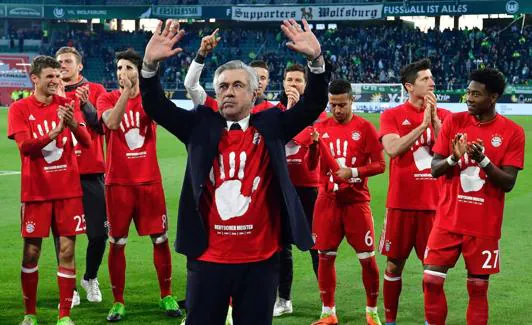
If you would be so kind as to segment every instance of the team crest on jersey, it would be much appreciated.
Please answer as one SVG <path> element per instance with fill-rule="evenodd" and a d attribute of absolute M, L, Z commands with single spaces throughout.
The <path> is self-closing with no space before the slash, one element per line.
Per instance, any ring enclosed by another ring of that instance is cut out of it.
<path fill-rule="evenodd" d="M 31 234 L 32 233 L 35 231 L 35 223 L 31 221 L 26 223 L 25 228 L 26 232 Z"/>
<path fill-rule="evenodd" d="M 492 134 L 491 142 L 492 146 L 496 148 L 500 146 L 501 145 L 503 140 L 502 136 L 498 134 L 494 134 L 493 136 Z"/>
<path fill-rule="evenodd" d="M 361 136 L 361 134 L 357 131 L 356 131 L 352 133 L 352 138 L 355 142 L 356 141 L 360 140 Z"/>
<path fill-rule="evenodd" d="M 252 143 L 256 145 L 260 143 L 261 137 L 261 135 L 257 132 L 255 132 L 253 136 L 253 138 Z"/>
<path fill-rule="evenodd" d="M 386 240 L 385 243 L 385 247 L 384 247 L 386 252 L 389 252 L 391 247 L 391 242 L 388 240 Z"/>

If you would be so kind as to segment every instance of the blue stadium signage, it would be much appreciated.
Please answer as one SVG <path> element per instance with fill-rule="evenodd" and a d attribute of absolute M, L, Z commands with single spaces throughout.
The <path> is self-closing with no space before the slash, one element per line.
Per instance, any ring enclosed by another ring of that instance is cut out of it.
<path fill-rule="evenodd" d="M 521 12 L 525 13 L 531 9 L 523 8 L 518 0 L 511 0 L 503 1 L 499 0 L 497 1 L 462 1 L 455 3 L 442 3 L 428 2 L 430 1 L 405 4 L 385 4 L 383 8 L 383 16 L 413 16 L 417 15 L 424 16 L 436 16 L 445 15 L 456 16 L 470 14 L 489 14 L 502 13 L 515 14 Z M 526 5 L 527 1 L 521 1 Z"/>
<path fill-rule="evenodd" d="M 151 13 L 151 17 L 164 18 L 202 18 L 202 6 L 154 6 Z"/>
<path fill-rule="evenodd" d="M 323 21 L 346 20 L 369 20 L 382 18 L 382 5 L 346 5 L 342 6 L 236 6 L 232 7 L 231 20 L 254 22 L 269 21 L 280 21 L 292 18 L 298 20 L 305 18 L 310 21 Z"/>

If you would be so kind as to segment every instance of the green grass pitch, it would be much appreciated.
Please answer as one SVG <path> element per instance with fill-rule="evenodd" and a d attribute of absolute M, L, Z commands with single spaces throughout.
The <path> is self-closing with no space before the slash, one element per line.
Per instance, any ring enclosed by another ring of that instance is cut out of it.
<path fill-rule="evenodd" d="M 532 318 L 532 278 L 529 273 L 532 260 L 532 171 L 526 167 L 519 175 L 517 184 L 512 192 L 506 197 L 505 216 L 501 246 L 501 273 L 492 277 L 489 291 L 490 305 L 490 324 L 509 324 L 528 323 Z M 20 268 L 22 252 L 22 240 L 19 233 L 20 225 L 19 219 L 20 175 L 4 175 L 0 174 L 0 314 L 0 324 L 18 324 L 23 318 L 23 304 L 20 283 Z M 152 261 L 152 252 L 150 239 L 138 237 L 133 228 L 126 248 L 127 268 L 125 296 L 127 315 L 122 324 L 178 324 L 175 319 L 166 318 L 158 308 L 159 293 L 155 271 Z M 344 241 L 336 261 L 337 273 L 337 310 L 341 324 L 364 324 L 365 297 L 361 277 L 360 267 L 353 250 Z M 317 282 L 312 271 L 309 254 L 294 250 L 294 278 L 293 293 L 294 315 L 273 320 L 276 325 L 294 325 L 309 324 L 319 316 L 321 309 Z M 172 242 L 175 238 L 177 203 L 185 167 L 186 155 L 183 145 L 161 127 L 158 136 L 158 156 L 163 177 L 170 223 L 170 238 Z M 55 261 L 51 238 L 45 240 L 39 265 L 40 273 L 38 293 L 38 315 L 40 324 L 55 324 L 57 315 L 58 293 Z M 398 324 L 423 324 L 424 320 L 421 282 L 422 270 L 420 262 L 412 254 L 405 269 Z M 104 324 L 106 315 L 112 303 L 112 298 L 107 267 L 107 251 L 99 275 L 104 302 L 97 304 L 88 303 L 81 288 L 82 304 L 73 310 L 72 317 L 76 324 Z M 465 324 L 465 313 L 467 302 L 464 265 L 461 259 L 459 264 L 450 271 L 446 283 L 446 290 L 449 308 L 448 325 Z M 6 138 L 7 110 L 1 109 L 0 114 L 0 171 L 19 171 L 20 161 L 16 144 Z M 371 204 L 374 214 L 377 242 L 381 232 L 388 179 L 387 173 L 370 179 L 369 187 L 373 198 Z M 173 294 L 180 299 L 184 297 L 185 285 L 185 257 L 173 253 Z M 78 282 L 84 268 L 84 252 L 87 242 L 85 236 L 79 236 L 77 244 L 77 256 Z M 513 117 L 525 129 L 527 140 L 532 137 L 532 117 Z M 381 273 L 381 293 L 382 289 L 382 277 L 385 259 L 378 253 L 377 258 Z M 527 143 L 526 162 L 529 168 L 532 159 L 532 150 Z M 378 115 L 363 115 L 373 122 L 378 126 Z M 379 312 L 383 321 L 382 293 L 379 299 Z"/>

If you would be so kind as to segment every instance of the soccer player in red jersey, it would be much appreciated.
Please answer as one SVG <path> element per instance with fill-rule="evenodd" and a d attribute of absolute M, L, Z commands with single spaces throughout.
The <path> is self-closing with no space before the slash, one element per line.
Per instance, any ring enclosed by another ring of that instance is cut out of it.
<path fill-rule="evenodd" d="M 46 56 L 37 56 L 32 62 L 30 76 L 35 86 L 33 95 L 12 104 L 8 113 L 8 137 L 15 140 L 20 151 L 22 167 L 21 188 L 21 231 L 24 243 L 21 280 L 25 306 L 25 316 L 22 324 L 27 325 L 37 324 L 36 311 L 36 298 L 38 279 L 38 262 L 41 250 L 42 238 L 49 236 L 50 226 L 54 234 L 59 236 L 60 246 L 57 277 L 60 297 L 59 318 L 57 324 L 66 325 L 73 324 L 69 316 L 75 283 L 75 236 L 85 232 L 85 223 L 81 196 L 82 196 L 78 167 L 74 152 L 73 140 L 74 136 L 86 149 L 90 144 L 90 136 L 83 123 L 77 123 L 82 119 L 74 111 L 71 100 L 56 95 L 60 82 L 60 65 L 54 58 Z"/>
<path fill-rule="evenodd" d="M 321 138 L 340 168 L 336 170 L 326 162 L 326 157 L 329 153 L 320 151 L 320 186 L 314 212 L 313 234 L 315 241 L 314 248 L 319 251 L 319 264 L 318 281 L 323 305 L 320 319 L 312 325 L 326 325 L 339 323 L 336 314 L 334 297 L 336 285 L 336 274 L 334 264 L 338 248 L 344 237 L 355 250 L 362 267 L 362 277 L 366 293 L 366 320 L 369 325 L 381 324 L 377 312 L 377 299 L 379 291 L 379 273 L 374 254 L 374 232 L 373 219 L 369 202 L 371 197 L 367 185 L 368 177 L 384 173 L 385 163 L 382 149 L 375 127 L 368 121 L 352 113 L 352 91 L 350 83 L 344 80 L 334 80 L 329 86 L 329 103 L 333 117 L 317 123 L 315 127 Z M 337 177 L 346 180 L 348 184 L 336 184 L 331 173 Z"/>
<path fill-rule="evenodd" d="M 318 152 L 317 145 L 312 138 L 312 134 L 314 130 L 313 126 L 309 126 L 295 137 L 285 146 L 289 175 L 291 180 L 295 187 L 303 206 L 309 227 L 312 228 L 313 213 L 317 195 L 319 183 Z M 292 245 L 285 245 L 280 254 L 280 264 L 278 298 L 274 307 L 273 317 L 277 317 L 283 315 L 293 313 L 293 308 L 291 298 L 291 290 L 293 278 L 293 268 Z M 283 83 L 284 91 L 278 106 L 281 110 L 290 109 L 297 103 L 304 94 L 306 86 L 306 72 L 304 67 L 299 64 L 292 64 L 285 69 Z M 310 251 L 313 267 L 316 277 L 318 276 L 318 254 L 316 250 L 312 249 Z M 327 118 L 327 113 L 321 112 L 319 120 L 323 120 Z"/>
<path fill-rule="evenodd" d="M 185 77 L 184 84 L 187 91 L 190 96 L 194 106 L 200 105 L 204 105 L 211 108 L 216 111 L 218 110 L 218 105 L 215 99 L 208 95 L 199 82 L 200 76 L 203 69 L 206 56 L 217 46 L 221 38 L 217 36 L 218 28 L 213 33 L 202 38 L 200 47 L 195 58 L 192 62 Z M 249 64 L 255 71 L 258 77 L 259 85 L 252 113 L 256 113 L 276 106 L 264 98 L 264 93 L 269 83 L 269 71 L 266 62 L 259 60 L 255 60 Z"/>
<path fill-rule="evenodd" d="M 87 300 L 91 302 L 102 302 L 102 297 L 97 278 L 97 273 L 103 258 L 107 239 L 107 231 L 105 225 L 107 221 L 104 188 L 104 175 L 105 169 L 103 149 L 103 131 L 102 126 L 99 122 L 95 106 L 97 98 L 107 91 L 101 84 L 90 82 L 82 76 L 81 72 L 83 68 L 82 58 L 79 52 L 73 47 L 62 47 L 56 53 L 56 58 L 61 65 L 61 74 L 67 98 L 77 99 L 92 140 L 89 149 L 83 149 L 78 142 L 75 146 L 75 151 L 77 158 L 83 194 L 83 202 L 86 225 L 86 232 L 88 239 L 88 244 L 86 252 L 86 270 L 80 285 L 87 291 Z M 74 294 L 73 301 L 77 299 L 79 305 L 79 295 Z"/>
<path fill-rule="evenodd" d="M 181 315 L 176 302 L 171 293 L 171 258 L 168 243 L 167 230 L 168 224 L 165 201 L 160 172 L 156 154 L 156 124 L 146 114 L 142 106 L 138 79 L 142 58 L 132 49 L 117 53 L 117 77 L 120 89 L 99 96 L 97 103 L 98 113 L 104 125 L 107 146 L 106 175 L 105 179 L 110 248 L 108 262 L 110 276 L 114 298 L 114 303 L 107 317 L 107 321 L 120 321 L 125 316 L 124 294 L 126 261 L 125 251 L 130 223 L 134 221 L 138 234 L 142 236 L 150 235 L 153 243 L 153 256 L 160 289 L 160 306 L 169 317 L 177 317 Z"/>
<path fill-rule="evenodd" d="M 438 197 L 438 186 L 436 180 L 430 175 L 430 165 L 432 158 L 432 148 L 440 130 L 443 119 L 451 113 L 436 106 L 436 98 L 433 93 L 435 85 L 430 68 L 430 61 L 426 59 L 406 65 L 401 71 L 401 81 L 410 98 L 406 102 L 394 108 L 384 111 L 380 119 L 380 138 L 385 151 L 390 157 L 390 166 L 386 216 L 379 246 L 380 252 L 388 258 L 384 276 L 383 290 L 386 325 L 395 325 L 402 286 L 402 272 L 406 261 L 413 247 L 420 261 L 422 261 L 428 237 L 431 231 Z"/>
<path fill-rule="evenodd" d="M 453 267 L 461 254 L 464 258 L 467 274 L 467 289 L 469 296 L 469 302 L 467 310 L 467 324 L 488 324 L 488 300 L 487 296 L 489 275 L 499 273 L 500 242 L 505 193 L 510 192 L 515 184 L 518 172 L 523 168 L 525 136 L 522 128 L 514 122 L 496 112 L 496 102 L 503 94 L 505 87 L 505 79 L 502 73 L 495 69 L 487 68 L 472 72 L 467 90 L 467 112 L 454 114 L 446 120 L 433 149 L 435 154 L 432 163 L 432 176 L 441 178 L 442 182 L 441 196 L 437 210 L 434 226 L 428 241 L 424 260 L 425 268 L 423 278 L 425 302 L 425 316 L 428 324 L 442 325 L 446 322 L 447 306 L 444 290 L 444 283 L 448 269 Z"/>

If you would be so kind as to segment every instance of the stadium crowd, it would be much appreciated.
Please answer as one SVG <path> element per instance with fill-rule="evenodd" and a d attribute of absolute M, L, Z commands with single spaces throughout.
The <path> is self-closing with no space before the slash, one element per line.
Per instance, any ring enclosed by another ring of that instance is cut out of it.
<path fill-rule="evenodd" d="M 349 27 L 336 30 L 325 30 L 315 31 L 323 43 L 323 50 L 336 68 L 335 77 L 351 80 L 356 83 L 400 83 L 399 68 L 407 63 L 426 57 L 431 59 L 438 89 L 465 89 L 467 74 L 475 69 L 489 66 L 496 67 L 505 73 L 510 83 L 514 85 L 530 84 L 532 60 L 532 26 L 526 26 L 521 34 L 520 26 L 514 25 L 504 31 L 502 27 L 492 27 L 481 30 L 477 29 L 451 30 L 430 30 L 426 33 L 404 25 L 385 25 L 366 27 Z M 220 63 L 235 58 L 248 62 L 258 58 L 268 62 L 270 70 L 275 72 L 270 76 L 270 90 L 282 90 L 282 71 L 291 63 L 301 61 L 298 57 L 286 49 L 282 35 L 271 30 L 262 30 L 232 27 L 222 29 L 220 33 L 221 39 L 218 51 L 206 61 L 208 73 L 202 76 L 202 81 L 210 85 L 212 81 L 212 73 Z M 126 49 L 129 44 L 141 44 L 147 41 L 152 33 L 146 32 L 103 32 L 96 34 L 80 31 L 54 32 L 49 43 L 42 50 L 42 54 L 51 54 L 63 45 L 76 46 L 85 57 L 98 59 L 92 64 L 102 66 L 90 68 L 103 69 L 105 79 L 101 82 L 108 88 L 116 88 L 116 78 L 109 77 L 114 69 L 112 59 L 115 52 Z M 184 51 L 168 61 L 163 72 L 163 81 L 166 89 L 183 89 L 182 80 L 195 54 L 193 50 L 198 44 L 198 39 L 211 32 L 214 28 L 188 24 L 183 42 Z M 135 47 L 139 52 L 143 49 Z"/>

